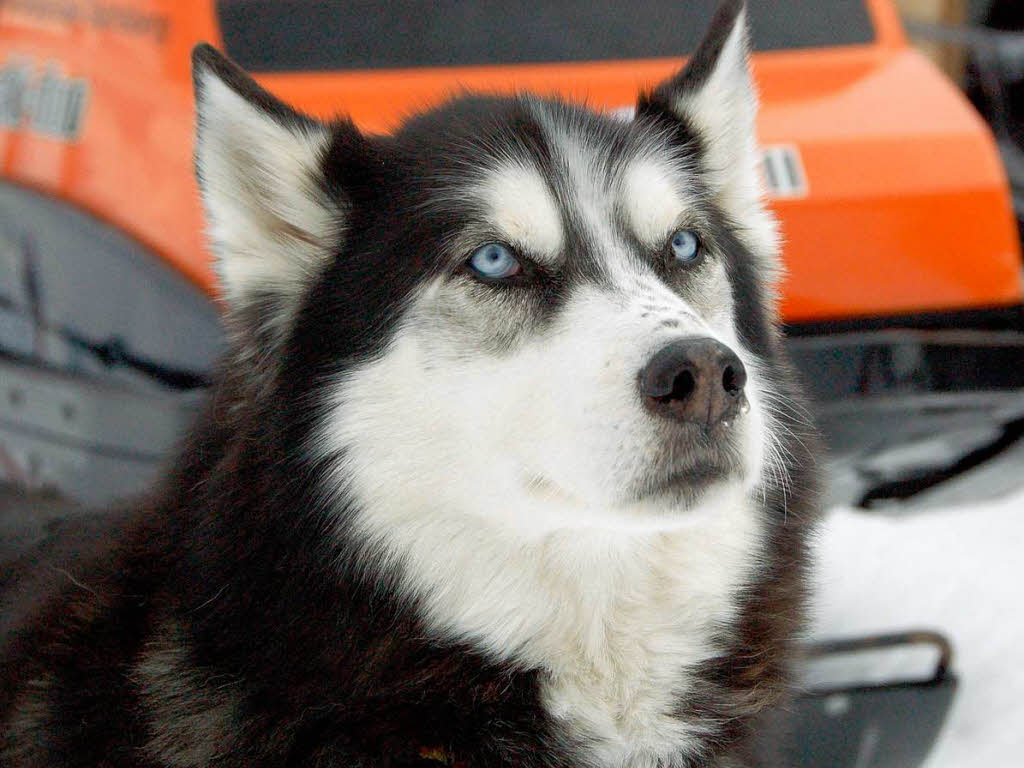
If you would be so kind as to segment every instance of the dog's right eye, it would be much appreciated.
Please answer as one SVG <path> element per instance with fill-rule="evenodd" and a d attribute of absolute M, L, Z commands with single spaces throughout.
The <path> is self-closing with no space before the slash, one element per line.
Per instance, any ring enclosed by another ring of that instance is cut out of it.
<path fill-rule="evenodd" d="M 670 242 L 670 248 L 676 262 L 685 266 L 692 266 L 701 260 L 702 254 L 702 248 L 700 238 L 693 230 L 684 229 L 676 232 Z"/>
<path fill-rule="evenodd" d="M 500 280 L 516 276 L 522 272 L 522 265 L 509 248 L 499 243 L 490 243 L 479 248 L 472 254 L 467 263 L 470 270 L 479 277 L 491 280 Z"/>

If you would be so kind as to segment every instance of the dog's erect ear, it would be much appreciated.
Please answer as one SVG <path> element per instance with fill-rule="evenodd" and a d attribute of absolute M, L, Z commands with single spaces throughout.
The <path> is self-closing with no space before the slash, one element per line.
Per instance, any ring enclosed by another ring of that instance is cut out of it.
<path fill-rule="evenodd" d="M 702 170 L 711 181 L 724 209 L 746 227 L 751 226 L 760 233 L 758 249 L 777 249 L 774 222 L 764 209 L 756 134 L 757 96 L 750 69 L 746 4 L 741 0 L 723 0 L 716 11 L 708 31 L 687 65 L 681 71 L 641 97 L 638 106 L 638 115 L 666 116 L 679 120 L 699 138 L 703 156 Z"/>
<path fill-rule="evenodd" d="M 252 304 L 261 306 L 259 324 L 276 326 L 337 248 L 344 225 L 344 205 L 328 193 L 322 165 L 332 139 L 331 128 L 290 108 L 257 85 L 247 74 L 209 45 L 201 44 L 193 50 L 193 73 L 197 110 L 196 170 L 220 277 L 229 309 L 247 314 Z"/>

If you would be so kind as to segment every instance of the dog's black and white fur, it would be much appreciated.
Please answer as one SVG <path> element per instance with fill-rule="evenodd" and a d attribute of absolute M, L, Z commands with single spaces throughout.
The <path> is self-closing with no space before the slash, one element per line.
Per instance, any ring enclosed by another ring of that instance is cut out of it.
<path fill-rule="evenodd" d="M 0 761 L 4 766 L 401 766 L 442 762 L 470 766 L 629 768 L 754 765 L 766 759 L 754 746 L 759 718 L 784 699 L 791 648 L 799 626 L 807 531 L 815 516 L 813 459 L 792 375 L 780 345 L 771 284 L 778 270 L 778 239 L 760 192 L 743 4 L 726 0 L 687 69 L 640 97 L 634 119 L 625 120 L 541 98 L 466 96 L 408 120 L 392 137 L 366 137 L 345 119 L 327 125 L 292 111 L 208 46 L 194 53 L 198 117 L 197 169 L 223 284 L 233 342 L 211 400 L 168 480 L 138 511 L 64 525 L 4 572 Z M 664 416 L 638 389 L 638 374 L 665 345 L 697 337 L 714 339 L 741 359 L 747 378 L 742 405 L 702 426 Z M 470 260 L 479 247 L 497 242 L 520 264 L 511 279 L 482 276 Z M 673 259 L 672 238 L 679 230 L 698 235 L 703 257 L 687 265 Z"/>

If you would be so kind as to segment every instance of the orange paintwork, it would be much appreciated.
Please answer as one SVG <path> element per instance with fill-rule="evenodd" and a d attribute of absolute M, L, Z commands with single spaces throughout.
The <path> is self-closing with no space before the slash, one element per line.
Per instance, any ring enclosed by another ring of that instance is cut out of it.
<path fill-rule="evenodd" d="M 1019 304 L 1022 298 L 1021 261 L 1006 179 L 987 127 L 951 83 L 907 45 L 890 0 L 868 0 L 878 36 L 872 45 L 756 54 L 755 71 L 763 101 L 759 130 L 762 144 L 798 147 L 808 181 L 807 196 L 773 202 L 783 224 L 789 275 L 783 289 L 783 316 L 793 321 Z M 0 65 L 21 58 L 39 69 L 53 62 L 64 75 L 88 80 L 90 91 L 82 131 L 71 141 L 41 137 L 24 127 L 0 130 L 0 167 L 4 178 L 40 189 L 75 204 L 134 236 L 208 291 L 215 286 L 203 240 L 201 214 L 191 173 L 192 107 L 188 51 L 199 40 L 221 43 L 212 0 L 7 0 L 0 4 Z M 257 79 L 284 99 L 322 117 L 346 111 L 367 131 L 386 132 L 407 114 L 465 88 L 493 91 L 530 90 L 559 94 L 603 109 L 632 105 L 638 89 L 660 80 L 680 65 L 682 60 L 641 61 L 261 75 Z"/>

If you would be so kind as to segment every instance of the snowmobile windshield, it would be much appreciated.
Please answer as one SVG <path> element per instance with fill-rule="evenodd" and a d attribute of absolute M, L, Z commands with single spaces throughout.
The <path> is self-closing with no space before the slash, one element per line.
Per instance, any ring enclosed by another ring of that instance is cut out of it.
<path fill-rule="evenodd" d="M 255 71 L 317 71 L 597 61 L 676 57 L 694 50 L 719 0 L 565 0 L 559 3 L 548 0 L 478 0 L 472 3 L 449 0 L 362 2 L 347 0 L 219 0 L 217 7 L 226 51 L 245 68 Z M 874 30 L 866 4 L 853 0 L 765 0 L 749 4 L 754 49 L 769 50 L 855 45 L 873 42 Z"/>

